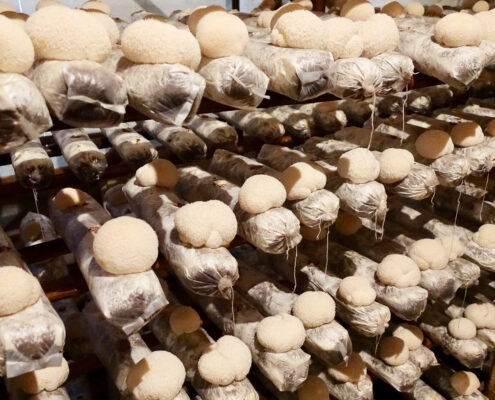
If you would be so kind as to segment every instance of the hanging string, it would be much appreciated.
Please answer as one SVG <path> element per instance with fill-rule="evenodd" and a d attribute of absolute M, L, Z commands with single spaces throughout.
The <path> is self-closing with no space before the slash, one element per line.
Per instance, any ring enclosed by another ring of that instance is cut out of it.
<path fill-rule="evenodd" d="M 487 173 L 486 178 L 483 194 L 481 201 L 480 211 L 479 213 L 479 217 L 480 223 L 482 220 L 482 214 L 484 206 L 485 198 L 487 191 L 489 180 L 489 173 Z"/>
<path fill-rule="evenodd" d="M 234 332 L 235 328 L 235 307 L 234 294 L 234 290 L 233 286 L 230 288 L 231 292 L 231 305 L 232 321 L 233 327 L 232 332 Z"/>
<path fill-rule="evenodd" d="M 376 357 L 378 349 L 379 344 L 381 340 L 381 338 L 383 334 L 380 334 L 380 335 L 376 337 L 375 346 L 374 356 Z"/>
<path fill-rule="evenodd" d="M 369 143 L 367 148 L 370 149 L 372 143 L 375 126 L 374 128 L 374 118 L 376 103 L 376 93 L 377 92 L 373 91 L 372 114 L 371 112 L 371 130 Z"/>
<path fill-rule="evenodd" d="M 377 228 L 378 223 L 377 218 L 377 213 L 375 213 L 374 216 L 374 233 L 375 239 L 379 240 L 378 239 L 378 235 Z"/>
<path fill-rule="evenodd" d="M 467 294 L 468 288 L 466 288 L 468 287 L 464 288 L 464 294 L 462 303 L 462 307 L 464 307 Z"/>
<path fill-rule="evenodd" d="M 400 146 L 402 147 L 403 142 L 404 138 L 403 135 L 405 131 L 405 119 L 406 105 L 408 97 L 408 81 L 406 84 L 405 91 L 406 89 L 405 95 L 402 100 L 402 133 L 400 140 Z"/>
<path fill-rule="evenodd" d="M 384 237 L 384 228 L 387 215 L 387 213 L 385 213 L 385 214 L 382 221 L 380 236 L 380 241 L 382 241 Z"/>
<path fill-rule="evenodd" d="M 326 245 L 325 262 L 325 274 L 327 274 L 329 258 L 329 236 L 330 230 L 327 230 L 326 239 Z"/>
<path fill-rule="evenodd" d="M 294 285 L 292 293 L 294 293 L 296 292 L 297 284 L 297 265 L 298 249 L 296 245 L 295 250 L 295 254 L 293 266 L 293 277 Z"/>
<path fill-rule="evenodd" d="M 458 213 L 459 213 L 460 205 L 461 201 L 462 191 L 459 191 L 459 195 L 458 196 L 456 209 L 454 221 L 454 227 L 458 226 L 457 225 Z M 464 185 L 464 181 L 463 179 L 460 186 L 462 186 Z"/>
<path fill-rule="evenodd" d="M 46 240 L 45 234 L 41 217 L 40 210 L 39 212 L 38 195 L 37 190 L 34 188 L 32 189 L 33 195 L 38 222 L 40 226 L 40 231 L 43 242 L 47 241 Z"/>
<path fill-rule="evenodd" d="M 430 202 L 432 207 L 434 208 L 435 207 L 434 200 L 436 193 L 436 185 L 433 190 L 433 194 L 432 194 Z"/>

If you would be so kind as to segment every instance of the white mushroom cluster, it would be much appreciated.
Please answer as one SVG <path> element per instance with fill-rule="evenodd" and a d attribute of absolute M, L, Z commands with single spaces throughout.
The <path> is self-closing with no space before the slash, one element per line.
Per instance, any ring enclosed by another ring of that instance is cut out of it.
<path fill-rule="evenodd" d="M 343 279 L 342 280 L 339 287 L 338 292 L 339 297 L 344 301 L 349 304 L 356 307 L 363 306 L 367 306 L 373 303 L 376 298 L 376 293 L 367 279 L 361 276 L 350 276 Z"/>
<path fill-rule="evenodd" d="M 280 177 L 280 180 L 285 188 L 288 200 L 302 200 L 308 197 L 312 193 L 325 187 L 326 183 L 326 176 L 322 168 L 315 163 L 297 162 L 283 171 Z"/>
<path fill-rule="evenodd" d="M 319 291 L 310 291 L 300 294 L 292 306 L 292 314 L 303 322 L 304 327 L 307 329 L 316 328 L 325 324 L 332 322 L 335 316 L 335 303 L 329 294 Z"/>
<path fill-rule="evenodd" d="M 421 270 L 425 270 L 429 269 L 436 270 L 444 269 L 447 265 L 449 261 L 449 253 L 440 240 L 432 239 L 422 239 L 416 241 L 409 247 L 408 252 L 409 257 L 416 263 Z"/>
<path fill-rule="evenodd" d="M 243 210 L 252 214 L 260 214 L 272 208 L 281 207 L 285 202 L 287 196 L 285 187 L 280 181 L 275 178 L 268 175 L 254 175 L 247 179 L 242 186 L 239 192 L 239 205 Z"/>
<path fill-rule="evenodd" d="M 99 266 L 104 270 L 109 273 L 118 275 L 143 272 L 151 269 L 158 257 L 158 239 L 154 230 L 144 221 L 137 218 L 126 216 L 122 216 L 108 221 L 99 228 L 96 234 L 93 244 L 93 251 L 95 259 Z"/>
<path fill-rule="evenodd" d="M 237 220 L 231 208 L 222 202 L 217 200 L 201 201 L 190 203 L 182 207 L 176 212 L 174 220 L 177 231 L 182 242 L 198 248 L 201 247 L 216 248 L 228 246 L 237 233 Z"/>
<path fill-rule="evenodd" d="M 250 350 L 241 340 L 236 337 L 227 335 L 222 337 L 215 343 L 209 346 L 202 354 L 198 362 L 198 371 L 203 379 L 215 385 L 219 385 L 224 386 L 229 385 L 235 381 L 242 381 L 247 375 L 251 367 L 252 360 Z"/>
<path fill-rule="evenodd" d="M 306 336 L 306 334 L 304 326 L 300 319 L 288 314 L 283 313 L 264 318 L 258 325 L 256 332 L 256 336 L 258 343 L 268 351 L 276 353 L 283 353 L 300 348 L 304 343 Z"/>

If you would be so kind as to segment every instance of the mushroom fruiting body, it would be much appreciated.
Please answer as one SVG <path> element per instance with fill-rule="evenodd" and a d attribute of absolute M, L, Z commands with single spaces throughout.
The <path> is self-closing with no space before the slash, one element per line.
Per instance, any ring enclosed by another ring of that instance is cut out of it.
<path fill-rule="evenodd" d="M 0 72 L 9 73 L 25 73 L 30 69 L 34 61 L 35 55 L 34 48 L 30 38 L 23 29 L 17 23 L 2 15 L 0 15 L 0 49 L 2 56 L 0 59 Z"/>
<path fill-rule="evenodd" d="M 126 216 L 122 216 L 108 221 L 99 228 L 93 242 L 93 251 L 95 259 L 99 266 L 106 272 L 117 275 L 143 272 L 151 269 L 158 257 L 158 239 L 154 230 L 144 221 L 137 218 Z"/>
<path fill-rule="evenodd" d="M 382 284 L 403 288 L 417 286 L 421 279 L 421 271 L 415 262 L 410 258 L 404 255 L 398 254 L 389 254 L 380 263 L 377 268 L 376 274 L 378 279 Z"/>
<path fill-rule="evenodd" d="M 0 317 L 14 314 L 37 302 L 42 294 L 41 286 L 36 278 L 21 268 L 12 266 L 5 266 L 0 268 Z"/>
<path fill-rule="evenodd" d="M 433 269 L 434 270 L 444 269 L 447 265 L 449 260 L 449 255 L 448 253 L 440 241 L 433 239 L 422 239 L 413 243 L 408 250 L 409 257 L 412 258 L 421 270 Z"/>
<path fill-rule="evenodd" d="M 418 326 L 402 323 L 396 327 L 393 331 L 392 335 L 399 338 L 403 340 L 409 350 L 415 350 L 419 348 L 422 344 L 424 337 L 422 330 Z"/>
<path fill-rule="evenodd" d="M 349 359 L 329 368 L 328 371 L 329 375 L 340 382 L 348 383 L 346 382 L 357 383 L 366 376 L 367 369 L 365 364 L 359 354 L 355 352 L 350 354 Z"/>
<path fill-rule="evenodd" d="M 297 162 L 284 170 L 280 176 L 280 180 L 285 188 L 286 190 L 288 200 L 302 200 L 306 198 L 313 192 L 324 188 L 326 184 L 326 176 L 321 167 L 314 163 Z"/>
<path fill-rule="evenodd" d="M 455 338 L 460 340 L 473 339 L 476 335 L 477 331 L 476 326 L 470 319 L 466 318 L 456 318 L 449 321 L 448 326 L 448 330 L 451 336 Z"/>
<path fill-rule="evenodd" d="M 483 224 L 479 229 L 473 236 L 473 241 L 481 247 L 489 249 L 495 249 L 495 224 Z"/>
<path fill-rule="evenodd" d="M 335 303 L 329 294 L 319 291 L 310 291 L 300 294 L 293 304 L 291 313 L 302 321 L 306 329 L 316 328 L 325 324 L 332 322 L 335 316 Z"/>
<path fill-rule="evenodd" d="M 324 24 L 316 15 L 309 11 L 305 10 L 298 10 L 283 14 L 276 23 L 271 33 L 271 40 L 273 44 L 283 47 L 287 47 L 309 49 L 321 49 L 325 48 L 324 37 L 323 32 L 324 28 Z"/>
<path fill-rule="evenodd" d="M 481 303 L 479 304 L 475 303 L 467 306 L 464 311 L 464 316 L 469 319 L 475 324 L 478 329 L 495 329 L 495 306 L 491 303 Z"/>
<path fill-rule="evenodd" d="M 286 192 L 285 188 L 281 182 L 275 178 L 268 175 L 254 175 L 247 179 L 242 186 L 239 192 L 239 206 L 245 211 L 254 214 L 262 213 L 272 208 L 281 207 L 284 203 L 286 199 Z"/>
<path fill-rule="evenodd" d="M 380 164 L 372 152 L 364 148 L 356 148 L 341 155 L 337 164 L 337 170 L 339 175 L 343 178 L 348 179 L 353 183 L 359 184 L 363 183 L 367 183 L 377 179 L 380 173 Z"/>
<path fill-rule="evenodd" d="M 148 186 L 146 187 L 157 186 L 170 189 L 174 187 L 179 178 L 179 174 L 174 164 L 167 160 L 163 159 L 157 159 L 139 168 L 136 172 L 136 183 L 141 186 Z"/>
<path fill-rule="evenodd" d="M 203 55 L 210 58 L 218 58 L 238 55 L 242 55 L 248 43 L 249 37 L 247 28 L 243 21 L 235 15 L 227 13 L 223 11 L 214 11 L 205 15 L 199 20 L 196 30 L 196 37 L 199 43 Z"/>
<path fill-rule="evenodd" d="M 81 10 L 77 10 L 66 7 L 50 6 L 35 12 L 27 21 L 25 27 L 26 32 L 30 37 L 34 47 L 36 59 L 41 60 L 88 60 L 102 63 L 110 53 L 112 45 L 105 27 L 89 13 Z"/>
<path fill-rule="evenodd" d="M 188 204 L 180 208 L 175 215 L 174 220 L 177 231 L 182 242 L 189 244 L 195 247 L 201 247 L 216 248 L 228 246 L 235 236 L 237 232 L 237 221 L 235 216 L 230 207 L 216 199 L 204 202 L 200 201 Z"/>
<path fill-rule="evenodd" d="M 376 292 L 371 286 L 368 280 L 361 276 L 350 276 L 343 279 L 340 284 L 338 291 L 338 295 L 347 303 L 353 306 L 367 306 L 371 304 L 375 301 L 376 296 Z"/>
<path fill-rule="evenodd" d="M 161 64 L 163 63 L 172 64 L 176 63 L 184 65 L 194 70 L 199 66 L 201 59 L 201 53 L 199 43 L 191 33 L 186 30 L 179 29 L 170 24 L 153 19 L 143 19 L 134 22 L 127 27 L 122 34 L 121 42 L 122 50 L 126 58 L 133 62 L 141 64 Z"/>
<path fill-rule="evenodd" d="M 306 333 L 302 322 L 297 318 L 288 314 L 281 313 L 277 315 L 264 318 L 258 325 L 256 333 L 256 336 L 259 343 L 270 352 L 279 353 L 283 353 L 300 348 L 303 344 L 306 337 Z"/>
<path fill-rule="evenodd" d="M 51 392 L 62 386 L 65 381 L 66 381 L 69 374 L 69 367 L 65 358 L 62 358 L 62 362 L 60 366 L 56 366 L 39 369 L 16 377 L 14 379 L 14 384 L 25 393 L 30 394 L 37 394 L 43 391 Z"/>
<path fill-rule="evenodd" d="M 459 371 L 451 375 L 450 382 L 455 391 L 461 396 L 468 396 L 472 394 L 480 388 L 480 382 L 478 378 L 473 372 L 467 371 Z"/>
<path fill-rule="evenodd" d="M 359 33 L 363 41 L 363 57 L 371 58 L 386 52 L 395 50 L 395 49 L 399 43 L 399 31 L 393 18 L 384 14 L 376 14 L 361 23 L 359 29 Z"/>
<path fill-rule="evenodd" d="M 481 128 L 477 123 L 473 122 L 463 122 L 454 126 L 451 131 L 451 137 L 454 144 L 458 146 L 465 147 L 469 147 L 477 145 L 483 142 L 484 138 L 483 132 Z"/>
<path fill-rule="evenodd" d="M 450 154 L 454 151 L 454 145 L 451 138 L 449 134 L 443 131 L 437 130 L 428 130 L 418 135 L 420 136 L 416 139 L 415 146 L 416 150 L 420 156 L 429 159 L 436 159 L 445 155 Z"/>
<path fill-rule="evenodd" d="M 127 387 L 136 400 L 171 400 L 175 398 L 183 386 L 186 374 L 185 369 L 180 359 L 171 353 L 164 351 L 153 351 L 135 365 L 131 367 L 126 379 Z"/>
<path fill-rule="evenodd" d="M 372 4 L 364 0 L 349 0 L 345 2 L 340 11 L 340 16 L 348 18 L 354 21 L 364 21 L 368 19 L 375 14 L 375 10 Z"/>
<path fill-rule="evenodd" d="M 380 170 L 378 180 L 383 183 L 395 183 L 404 179 L 409 173 L 414 163 L 414 157 L 410 151 L 402 149 L 389 148 L 382 152 L 379 158 Z"/>
<path fill-rule="evenodd" d="M 466 13 L 453 13 L 444 17 L 437 22 L 434 28 L 434 37 L 437 42 L 447 47 L 478 46 L 482 39 L 482 29 L 480 24 L 474 16 Z"/>
<path fill-rule="evenodd" d="M 409 357 L 409 350 L 405 343 L 402 339 L 393 336 L 389 336 L 382 339 L 380 343 L 378 352 L 381 359 L 387 364 L 391 366 L 398 366 L 403 364 L 408 361 Z"/>

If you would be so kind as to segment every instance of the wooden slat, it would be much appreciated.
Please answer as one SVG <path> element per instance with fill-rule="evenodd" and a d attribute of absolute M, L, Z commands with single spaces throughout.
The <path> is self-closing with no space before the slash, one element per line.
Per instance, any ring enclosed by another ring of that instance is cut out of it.
<path fill-rule="evenodd" d="M 67 247 L 62 239 L 53 240 L 37 244 L 22 248 L 18 250 L 22 257 L 24 261 L 28 264 L 32 264 L 41 262 L 46 260 L 64 255 L 70 253 L 70 251 Z"/>

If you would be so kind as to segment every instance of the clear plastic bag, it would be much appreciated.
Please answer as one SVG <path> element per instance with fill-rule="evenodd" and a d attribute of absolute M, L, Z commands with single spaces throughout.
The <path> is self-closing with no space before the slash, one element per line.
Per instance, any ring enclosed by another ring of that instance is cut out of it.
<path fill-rule="evenodd" d="M 127 103 L 127 95 L 123 80 L 114 73 L 96 62 L 84 60 L 80 61 L 44 61 L 37 63 L 28 75 L 39 89 L 46 101 L 52 113 L 60 120 L 73 127 L 107 127 L 119 124 L 123 120 Z"/>
<path fill-rule="evenodd" d="M 372 97 L 380 93 L 382 89 L 383 83 L 382 72 L 377 64 L 366 58 L 350 58 L 337 60 L 330 66 L 329 79 L 329 92 L 340 98 L 347 98 L 360 99 Z"/>
<path fill-rule="evenodd" d="M 180 305 L 166 289 L 167 296 L 172 301 L 160 315 L 155 318 L 150 325 L 152 332 L 166 350 L 178 356 L 181 360 L 186 370 L 186 378 L 201 397 L 202 400 L 259 400 L 258 394 L 247 377 L 240 381 L 234 381 L 228 385 L 223 386 L 219 385 L 215 385 L 203 379 L 198 370 L 198 361 L 202 354 L 215 342 L 202 327 L 193 332 L 185 334 L 177 334 L 171 329 L 169 321 L 172 313 Z"/>
<path fill-rule="evenodd" d="M 298 101 L 304 100 L 316 97 L 328 91 L 330 77 L 329 76 L 330 68 L 333 62 L 333 58 L 331 53 L 326 51 L 286 48 L 279 47 L 253 40 L 250 40 L 244 54 L 248 58 L 269 77 L 269 89 Z"/>
<path fill-rule="evenodd" d="M 306 380 L 311 360 L 311 356 L 300 348 L 281 353 L 268 352 L 257 342 L 256 335 L 257 326 L 264 317 L 240 296 L 236 296 L 233 306 L 229 300 L 201 296 L 197 296 L 193 299 L 202 309 L 216 326 L 222 330 L 224 334 L 231 334 L 242 340 L 250 349 L 253 361 L 261 372 L 282 392 L 288 391 L 293 392 Z M 235 311 L 235 318 L 231 313 Z"/>
<path fill-rule="evenodd" d="M 199 73 L 206 81 L 205 96 L 219 103 L 224 104 L 240 109 L 249 109 L 256 108 L 267 96 L 265 95 L 269 82 L 268 78 L 252 61 L 245 57 L 239 56 L 232 56 L 213 59 L 203 59 L 198 71 Z"/>
<path fill-rule="evenodd" d="M 434 77 L 456 88 L 465 88 L 475 81 L 480 75 L 485 66 L 486 60 L 484 51 L 478 47 L 466 46 L 455 48 L 445 48 L 431 39 L 433 25 L 424 32 L 416 30 L 400 30 L 400 41 L 397 50 L 401 53 L 409 57 L 414 61 L 416 69 L 423 73 Z"/>
<path fill-rule="evenodd" d="M 54 166 L 52 161 L 41 142 L 36 139 L 27 142 L 11 151 L 11 162 L 15 172 L 16 179 L 24 188 L 35 189 L 45 188 L 50 185 L 54 174 Z"/>
<path fill-rule="evenodd" d="M 124 187 L 124 192 L 129 200 L 132 209 L 136 215 L 149 223 L 158 235 L 160 250 L 166 258 L 178 279 L 188 288 L 195 293 L 208 296 L 217 296 L 230 298 L 233 285 L 238 277 L 237 262 L 224 247 L 213 249 L 204 247 L 196 248 L 183 243 L 180 239 L 174 221 L 174 217 L 181 202 L 175 194 L 166 189 L 157 187 L 144 187 L 137 184 L 134 177 Z"/>
<path fill-rule="evenodd" d="M 241 209 L 238 202 L 239 187 L 214 175 L 195 167 L 188 167 L 180 170 L 181 177 L 176 187 L 176 191 L 188 201 L 204 201 L 212 199 L 220 200 L 231 207 L 237 219 L 239 235 L 255 246 L 266 252 L 278 254 L 285 253 L 297 245 L 301 239 L 299 222 L 295 215 L 287 209 L 281 207 L 273 208 L 259 214 L 251 214 Z"/>
<path fill-rule="evenodd" d="M 39 300 L 34 304 L 12 315 L 0 317 L 0 376 L 11 378 L 35 370 L 51 366 L 59 366 L 62 361 L 62 353 L 65 341 L 65 326 L 53 308 L 43 292 Z M 29 272 L 28 268 L 17 252 L 12 242 L 6 233 L 0 228 L 0 245 L 3 250 L 0 254 L 0 266 L 15 266 Z"/>
<path fill-rule="evenodd" d="M 413 76 L 414 70 L 414 65 L 412 61 L 409 57 L 396 52 L 386 52 L 372 58 L 371 60 L 377 65 L 381 72 L 382 78 L 382 87 L 379 94 L 384 94 L 402 91 L 407 85 Z"/>
<path fill-rule="evenodd" d="M 107 160 L 105 155 L 82 129 L 73 129 L 69 130 L 60 130 L 52 132 L 53 138 L 60 149 L 70 169 L 82 182 L 89 183 L 97 181 L 101 178 L 108 165 Z"/>
<path fill-rule="evenodd" d="M 10 73 L 0 73 L 0 151 L 5 152 L 13 149 L 29 140 L 35 139 L 52 126 L 52 121 L 44 98 L 34 83 L 23 75 Z"/>
<path fill-rule="evenodd" d="M 349 276 L 362 276 L 369 280 L 377 295 L 377 301 L 385 305 L 396 315 L 400 318 L 411 321 L 417 320 L 421 315 L 425 309 L 427 304 L 428 292 L 424 289 L 417 286 L 402 288 L 381 284 L 375 277 L 378 264 L 358 253 L 336 243 L 329 243 L 328 247 L 322 246 L 321 244 L 312 242 L 302 242 L 301 251 L 312 256 L 310 258 L 319 264 L 320 268 L 324 268 L 328 259 L 328 269 L 333 273 L 342 278 Z"/>
<path fill-rule="evenodd" d="M 127 336 L 108 323 L 97 309 L 94 303 L 89 303 L 83 310 L 84 319 L 86 323 L 88 337 L 97 356 L 108 372 L 114 383 L 124 399 L 134 399 L 127 386 L 127 376 L 134 365 L 149 355 L 151 351 L 138 332 L 129 336 Z M 190 400 L 184 389 L 181 389 L 172 400 Z M 165 375 L 164 379 L 168 379 Z"/>
<path fill-rule="evenodd" d="M 86 281 L 87 285 L 98 308 L 108 322 L 120 329 L 128 335 L 136 332 L 149 322 L 168 302 L 165 296 L 155 273 L 151 270 L 139 273 L 117 275 L 106 272 L 97 264 L 93 254 L 93 242 L 95 238 L 95 231 L 112 217 L 88 194 L 84 194 L 86 199 L 83 205 L 62 211 L 57 208 L 52 200 L 49 204 L 50 216 L 58 233 L 62 236 L 69 249 L 73 252 L 81 272 Z"/>
<path fill-rule="evenodd" d="M 122 57 L 117 63 L 117 74 L 124 80 L 130 105 L 137 110 L 150 118 L 160 122 L 180 125 L 191 120 L 196 113 L 202 98 L 205 87 L 205 79 L 187 67 L 180 64 L 135 64 Z"/>

